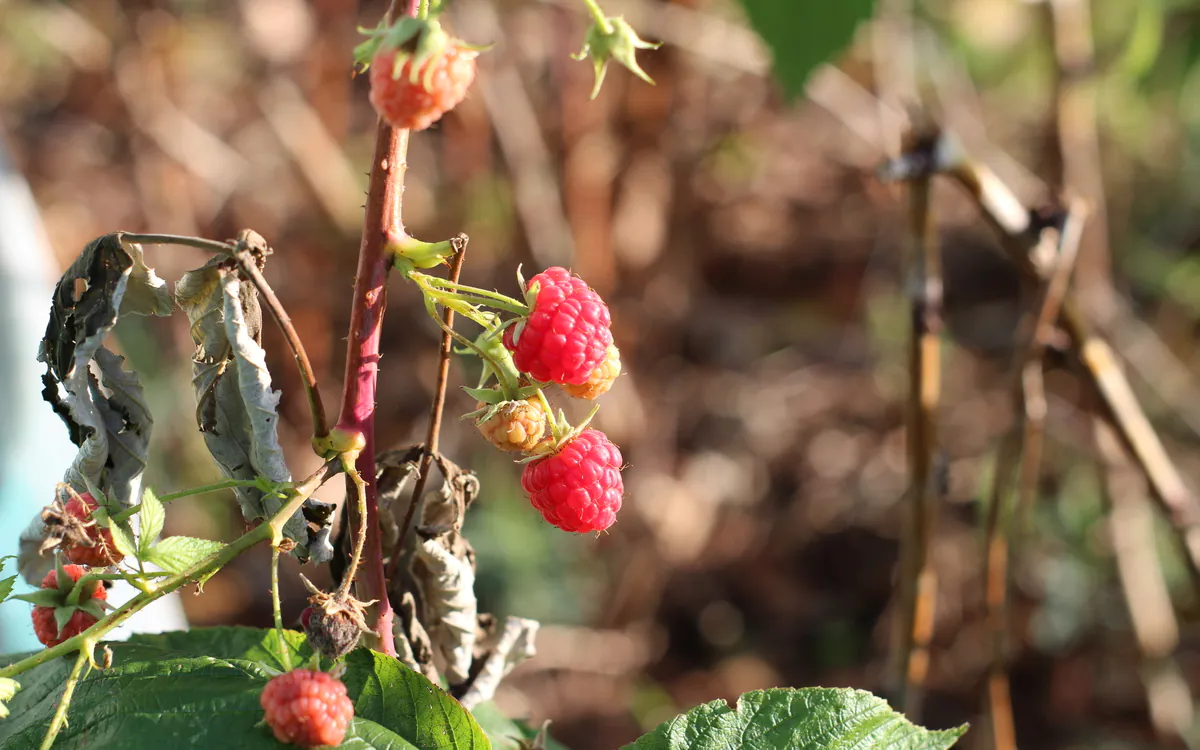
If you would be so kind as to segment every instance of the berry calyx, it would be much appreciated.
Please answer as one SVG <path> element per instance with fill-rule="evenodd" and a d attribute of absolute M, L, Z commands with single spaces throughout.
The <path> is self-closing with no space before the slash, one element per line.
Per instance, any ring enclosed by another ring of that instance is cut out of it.
<path fill-rule="evenodd" d="M 581 278 L 560 267 L 552 267 L 533 277 L 528 284 L 529 293 L 534 297 L 529 314 L 523 321 L 504 330 L 503 343 L 512 353 L 516 368 L 537 381 L 580 385 L 587 382 L 592 372 L 603 362 L 612 343 L 611 318 L 607 305 Z"/>
<path fill-rule="evenodd" d="M 301 574 L 301 581 L 310 592 L 309 605 L 301 614 L 301 623 L 310 646 L 328 659 L 336 660 L 344 656 L 357 647 L 362 633 L 370 631 L 365 620 L 365 603 L 358 601 L 347 593 L 341 591 L 331 594 L 321 591 Z"/>
<path fill-rule="evenodd" d="M 47 532 L 46 540 L 41 547 L 43 552 L 58 546 L 68 561 L 82 565 L 97 567 L 104 567 L 117 564 L 124 557 L 117 550 L 110 530 L 100 526 L 92 514 L 100 505 L 91 493 L 86 492 L 81 494 L 68 486 L 60 485 L 67 494 L 66 502 L 57 499 L 44 509 L 41 516 Z"/>
<path fill-rule="evenodd" d="M 623 486 L 621 471 L 623 460 L 619 449 L 599 430 L 587 429 L 560 446 L 556 452 L 526 464 L 522 476 L 522 486 L 529 495 L 531 503 L 549 523 L 565 531 L 580 533 L 604 530 L 611 526 L 622 504 Z"/>
<path fill-rule="evenodd" d="M 77 591 L 76 583 L 89 571 L 81 565 L 65 565 L 49 572 L 43 579 L 39 591 L 18 597 L 35 603 L 32 613 L 32 620 L 37 639 L 47 647 L 55 646 L 87 630 L 104 615 L 100 602 L 107 598 L 107 592 L 100 580 L 86 583 L 82 589 Z M 64 577 L 60 578 L 59 571 L 64 572 Z"/>
<path fill-rule="evenodd" d="M 619 351 L 615 345 L 609 345 L 605 358 L 591 373 L 584 384 L 568 384 L 561 387 L 569 395 L 576 398 L 588 400 L 593 400 L 609 391 L 621 373 L 622 367 Z"/>
<path fill-rule="evenodd" d="M 328 673 L 304 669 L 296 669 L 269 680 L 260 696 L 260 704 L 264 711 L 265 720 L 278 741 L 306 748 L 341 745 L 354 714 L 354 708 L 343 683 Z"/>
<path fill-rule="evenodd" d="M 530 452 L 545 438 L 547 423 L 547 415 L 539 399 L 534 397 L 529 399 L 505 401 L 493 407 L 481 401 L 477 406 L 484 412 L 476 424 L 481 434 L 500 450 Z"/>

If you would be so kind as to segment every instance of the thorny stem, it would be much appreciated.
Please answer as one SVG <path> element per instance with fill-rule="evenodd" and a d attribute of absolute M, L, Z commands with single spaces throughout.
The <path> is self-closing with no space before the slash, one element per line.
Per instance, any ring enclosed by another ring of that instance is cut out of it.
<path fill-rule="evenodd" d="M 283 537 L 282 528 L 304 503 L 324 482 L 339 462 L 331 461 L 322 465 L 310 476 L 291 490 L 292 496 L 271 518 L 187 569 L 164 580 L 158 586 L 131 599 L 104 619 L 94 624 L 87 630 L 60 643 L 0 669 L 0 678 L 11 678 L 60 656 L 80 651 L 90 659 L 93 649 L 102 637 L 157 599 L 213 573 L 247 550 L 264 541 L 276 543 Z"/>
<path fill-rule="evenodd" d="M 274 624 L 279 646 L 281 662 L 285 671 L 291 671 L 292 668 L 289 649 L 284 636 L 283 630 L 279 590 L 279 578 L 278 574 L 279 556 L 280 551 L 278 545 L 272 545 L 271 578 L 271 592 Z"/>
<path fill-rule="evenodd" d="M 434 396 L 431 406 L 427 434 L 418 474 L 404 519 L 399 528 L 398 545 L 403 545 L 421 497 L 427 483 L 433 460 L 439 449 L 440 430 L 443 417 L 453 343 L 454 309 L 445 306 L 440 322 L 443 328 L 439 351 L 439 362 Z M 464 241 L 452 260 L 449 275 L 451 284 L 457 285 L 465 257 L 466 245 Z M 392 556 L 388 572 L 389 579 L 393 579 L 397 573 L 401 556 L 398 549 Z"/>
<path fill-rule="evenodd" d="M 258 267 L 257 261 L 248 244 L 249 230 L 244 230 L 239 234 L 238 247 L 235 257 L 243 273 L 250 279 L 271 312 L 283 334 L 296 362 L 309 406 L 314 438 L 323 438 L 330 432 L 325 408 L 320 394 L 316 375 L 303 344 L 286 310 Z"/>
<path fill-rule="evenodd" d="M 89 661 L 86 653 L 82 651 L 78 655 L 66 682 L 63 694 L 59 702 L 40 747 L 43 750 L 50 750 L 58 734 L 66 722 L 66 714 L 75 689 L 79 681 L 84 665 Z"/>
<path fill-rule="evenodd" d="M 367 539 L 367 527 L 360 523 L 354 546 L 350 563 L 337 592 L 337 599 L 344 598 L 355 578 L 362 559 L 363 553 Z M 354 467 L 352 459 L 343 458 L 343 466 L 348 478 L 353 484 L 356 490 L 357 504 L 357 511 L 360 518 L 367 516 L 367 485 L 359 473 Z"/>
<path fill-rule="evenodd" d="M 409 131 L 394 129 L 381 119 L 378 124 L 353 296 L 344 391 L 338 428 L 349 434 L 362 435 L 363 447 L 355 463 L 358 474 L 366 480 L 366 515 L 352 520 L 367 528 L 363 564 L 358 572 L 361 577 L 358 598 L 377 602 L 368 609 L 368 619 L 374 613 L 374 627 L 381 651 L 388 655 L 396 655 L 392 625 L 394 615 L 388 600 L 380 533 L 375 460 L 375 400 L 379 366 L 381 326 L 386 305 L 386 280 L 392 262 L 385 249 L 388 238 L 404 237 L 401 208 Z M 417 15 L 417 0 L 408 0 L 407 15 Z M 348 491 L 354 490 L 352 480 L 348 478 Z"/>

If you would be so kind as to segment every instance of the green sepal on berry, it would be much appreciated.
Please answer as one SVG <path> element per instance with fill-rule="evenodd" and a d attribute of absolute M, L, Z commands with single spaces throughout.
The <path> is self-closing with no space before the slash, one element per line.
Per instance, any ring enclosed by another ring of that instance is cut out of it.
<path fill-rule="evenodd" d="M 359 33 L 366 35 L 368 39 L 356 46 L 353 53 L 357 71 L 361 73 L 369 69 L 375 59 L 380 53 L 392 50 L 397 51 L 393 64 L 392 77 L 397 79 L 407 62 L 411 61 L 409 82 L 414 84 L 420 82 L 422 71 L 426 79 L 422 82 L 428 87 L 434 67 L 425 65 L 452 47 L 473 52 L 488 51 L 493 45 L 473 45 L 450 36 L 436 19 L 426 19 L 403 16 L 390 25 L 382 23 L 374 29 L 358 28 Z"/>
<path fill-rule="evenodd" d="M 623 16 L 606 17 L 593 5 L 594 20 L 588 31 L 581 51 L 571 57 L 576 60 L 591 59 L 595 70 L 595 81 L 590 98 L 595 99 L 601 88 L 606 74 L 608 62 L 614 60 L 628 69 L 645 82 L 654 85 L 654 81 L 640 66 L 635 56 L 638 49 L 656 49 L 661 47 L 661 43 L 648 42 L 640 38 Z"/>

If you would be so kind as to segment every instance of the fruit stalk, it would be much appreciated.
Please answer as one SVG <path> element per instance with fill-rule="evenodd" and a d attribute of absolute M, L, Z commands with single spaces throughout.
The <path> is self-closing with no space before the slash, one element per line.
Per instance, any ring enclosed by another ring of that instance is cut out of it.
<path fill-rule="evenodd" d="M 454 309 L 445 306 L 442 318 L 443 330 L 439 350 L 439 361 L 435 393 L 431 406 L 425 445 L 413 491 L 405 517 L 399 529 L 398 551 L 394 554 L 388 573 L 390 579 L 398 573 L 398 564 L 401 558 L 399 552 L 402 548 L 419 501 L 426 486 L 434 458 L 438 451 L 441 424 L 443 417 L 453 343 Z M 451 283 L 458 283 L 465 256 L 466 245 L 464 241 L 451 261 L 449 277 Z"/>

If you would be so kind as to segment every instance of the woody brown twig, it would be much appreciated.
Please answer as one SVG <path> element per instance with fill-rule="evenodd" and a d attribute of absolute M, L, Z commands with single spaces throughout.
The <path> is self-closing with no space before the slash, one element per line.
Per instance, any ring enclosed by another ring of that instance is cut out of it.
<path fill-rule="evenodd" d="M 1071 294 L 1067 293 L 1062 302 L 1058 323 L 1067 334 L 1070 353 L 1080 363 L 1085 381 L 1096 392 L 1120 438 L 1150 482 L 1152 491 L 1183 543 L 1186 559 L 1195 584 L 1200 585 L 1200 502 L 1186 485 L 1136 398 L 1111 349 L 1104 340 L 1093 332 Z M 1034 284 L 1047 277 L 1052 269 L 1051 260 L 1038 254 L 1037 229 L 1031 220 L 1031 215 L 991 171 L 959 154 L 943 165 L 945 171 L 975 199 L 985 220 L 996 232 L 1006 254 L 1026 279 Z"/>
<path fill-rule="evenodd" d="M 933 631 L 937 585 L 930 549 L 937 517 L 938 496 L 934 466 L 938 450 L 937 417 L 940 396 L 942 279 L 940 253 L 930 201 L 930 192 L 940 134 L 933 128 L 919 127 L 909 134 L 907 147 L 900 158 L 911 168 L 908 178 L 908 214 L 911 242 L 907 263 L 911 318 L 908 363 L 910 378 L 907 420 L 907 449 L 909 480 L 907 495 L 908 512 L 902 546 L 894 654 L 894 678 L 904 712 L 916 721 L 929 664 L 929 645 Z"/>

